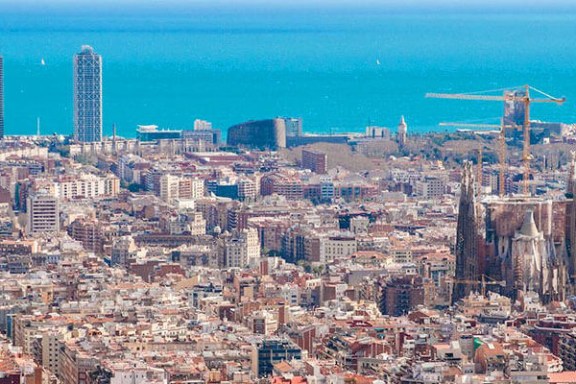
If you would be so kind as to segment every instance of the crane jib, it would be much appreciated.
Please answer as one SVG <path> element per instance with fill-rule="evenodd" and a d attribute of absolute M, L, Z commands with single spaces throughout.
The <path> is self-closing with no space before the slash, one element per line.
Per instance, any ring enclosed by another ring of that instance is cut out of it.
<path fill-rule="evenodd" d="M 441 98 L 448 99 L 469 100 L 492 101 L 517 101 L 534 103 L 558 103 L 560 104 L 565 102 L 565 98 L 548 98 L 538 99 L 528 98 L 525 96 L 503 95 L 483 95 L 461 94 L 430 93 L 426 93 L 425 98 Z"/>

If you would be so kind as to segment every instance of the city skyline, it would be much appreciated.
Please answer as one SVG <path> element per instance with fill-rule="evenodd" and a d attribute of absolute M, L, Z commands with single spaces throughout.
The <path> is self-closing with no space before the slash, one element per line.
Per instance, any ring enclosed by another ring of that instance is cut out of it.
<path fill-rule="evenodd" d="M 576 384 L 576 108 L 576 7 L 565 1 L 435 0 L 0 0 L 0 137 L 3 120 L 7 135 L 0 139 L 0 384 Z"/>
<path fill-rule="evenodd" d="M 373 10 L 329 8 L 322 12 L 311 12 L 305 7 L 299 10 L 271 12 L 219 7 L 160 9 L 149 12 L 138 6 L 131 8 L 120 4 L 112 10 L 68 6 L 61 12 L 47 10 L 47 14 L 15 10 L 2 14 L 0 49 L 4 55 L 5 76 L 6 132 L 10 134 L 35 134 L 38 116 L 42 124 L 42 132 L 68 134 L 73 132 L 70 90 L 71 86 L 70 57 L 81 44 L 92 44 L 106 59 L 106 88 L 103 95 L 103 134 L 111 136 L 114 123 L 120 136 L 134 137 L 136 126 L 154 124 L 162 128 L 187 129 L 198 118 L 213 122 L 216 127 L 224 129 L 242 121 L 280 116 L 301 116 L 307 132 L 362 132 L 367 124 L 395 127 L 398 116 L 405 115 L 414 132 L 444 131 L 439 122 L 493 118 L 488 123 L 497 124 L 501 108 L 474 104 L 446 110 L 435 100 L 425 100 L 423 94 L 434 91 L 469 92 L 528 83 L 569 99 L 565 108 L 542 107 L 534 116 L 538 120 L 574 122 L 576 117 L 570 105 L 576 99 L 569 62 L 574 61 L 571 46 L 576 35 L 571 13 L 550 10 L 541 14 L 528 12 L 526 7 L 517 7 L 519 12 L 456 13 L 433 11 L 396 12 L 377 7 Z M 521 58 L 522 65 L 513 64 L 513 57 Z"/>

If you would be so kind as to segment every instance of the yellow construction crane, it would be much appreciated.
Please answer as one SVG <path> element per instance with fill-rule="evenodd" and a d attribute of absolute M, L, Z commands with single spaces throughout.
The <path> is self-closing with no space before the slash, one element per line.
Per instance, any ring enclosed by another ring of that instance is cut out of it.
<path fill-rule="evenodd" d="M 506 282 L 502 280 L 503 281 L 498 281 L 494 280 L 490 281 L 486 281 L 487 276 L 482 274 L 482 278 L 479 282 L 479 280 L 454 280 L 455 283 L 458 284 L 472 285 L 476 285 L 480 284 L 481 288 L 481 292 L 482 296 L 486 296 L 486 286 L 491 285 L 498 285 L 502 287 L 506 287 Z"/>
<path fill-rule="evenodd" d="M 501 127 L 499 135 L 499 151 L 498 149 L 500 167 L 499 172 L 499 186 L 498 184 L 500 198 L 504 197 L 506 192 L 505 185 L 505 175 L 507 170 L 506 167 L 506 139 L 504 122 L 503 118 L 501 122 Z"/>
<path fill-rule="evenodd" d="M 524 119 L 523 134 L 524 138 L 523 153 L 522 157 L 524 169 L 524 194 L 528 193 L 530 170 L 530 162 L 531 158 L 530 151 L 530 107 L 531 103 L 552 103 L 561 104 L 565 102 L 565 98 L 560 98 L 554 97 L 528 85 L 521 87 L 515 87 L 511 89 L 504 89 L 503 95 L 482 95 L 481 92 L 452 94 L 448 93 L 427 93 L 425 97 L 432 98 L 438 98 L 464 100 L 497 101 L 501 101 L 505 103 L 510 102 L 520 102 L 524 104 Z M 533 98 L 529 95 L 531 90 L 536 92 L 544 96 L 544 98 Z M 524 94 L 515 94 L 509 91 L 523 87 Z"/>
<path fill-rule="evenodd" d="M 483 146 L 484 144 L 481 140 L 479 146 L 478 150 L 477 167 L 477 173 L 478 193 L 480 194 L 482 193 L 483 169 Z"/>

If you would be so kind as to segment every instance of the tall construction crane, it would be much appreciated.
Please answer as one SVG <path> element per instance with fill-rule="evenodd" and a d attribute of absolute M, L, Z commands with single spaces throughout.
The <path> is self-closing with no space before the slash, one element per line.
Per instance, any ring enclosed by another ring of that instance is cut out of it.
<path fill-rule="evenodd" d="M 501 127 L 499 137 L 499 151 L 498 149 L 500 167 L 499 172 L 499 194 L 500 198 L 504 197 L 506 192 L 505 183 L 505 177 L 507 169 L 506 166 L 506 148 L 507 150 L 506 142 L 506 138 L 504 120 L 503 118 L 501 121 Z"/>
<path fill-rule="evenodd" d="M 483 148 L 484 144 L 481 140 L 478 148 L 477 169 L 477 173 L 478 193 L 481 193 L 482 189 L 483 181 Z"/>
<path fill-rule="evenodd" d="M 530 107 L 531 103 L 552 103 L 561 104 L 565 102 L 565 98 L 557 98 L 528 85 L 521 87 L 514 87 L 513 89 L 523 88 L 523 94 L 509 93 L 510 89 L 504 89 L 502 95 L 482 95 L 481 92 L 452 94 L 448 93 L 427 93 L 425 97 L 432 98 L 438 98 L 464 100 L 497 101 L 501 101 L 505 103 L 510 102 L 520 102 L 524 104 L 524 122 L 523 131 L 524 141 L 522 158 L 524 169 L 523 185 L 524 193 L 528 194 L 531 155 L 530 154 Z M 533 98 L 529 95 L 531 90 L 536 92 L 544 96 L 544 98 Z M 501 89 L 494 91 L 502 91 Z"/>

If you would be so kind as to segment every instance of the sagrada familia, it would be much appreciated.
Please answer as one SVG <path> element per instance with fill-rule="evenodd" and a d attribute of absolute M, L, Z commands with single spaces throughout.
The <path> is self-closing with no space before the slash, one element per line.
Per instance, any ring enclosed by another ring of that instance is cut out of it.
<path fill-rule="evenodd" d="M 521 196 L 484 198 L 481 202 L 477 192 L 474 174 L 471 163 L 465 164 L 462 177 L 456 244 L 456 273 L 453 292 L 453 303 L 464 297 L 473 290 L 477 290 L 482 281 L 499 282 L 489 288 L 516 300 L 522 299 L 528 291 L 537 293 L 543 303 L 563 300 L 570 294 L 576 293 L 573 289 L 576 285 L 576 157 L 573 152 L 565 195 L 552 198 Z"/>

